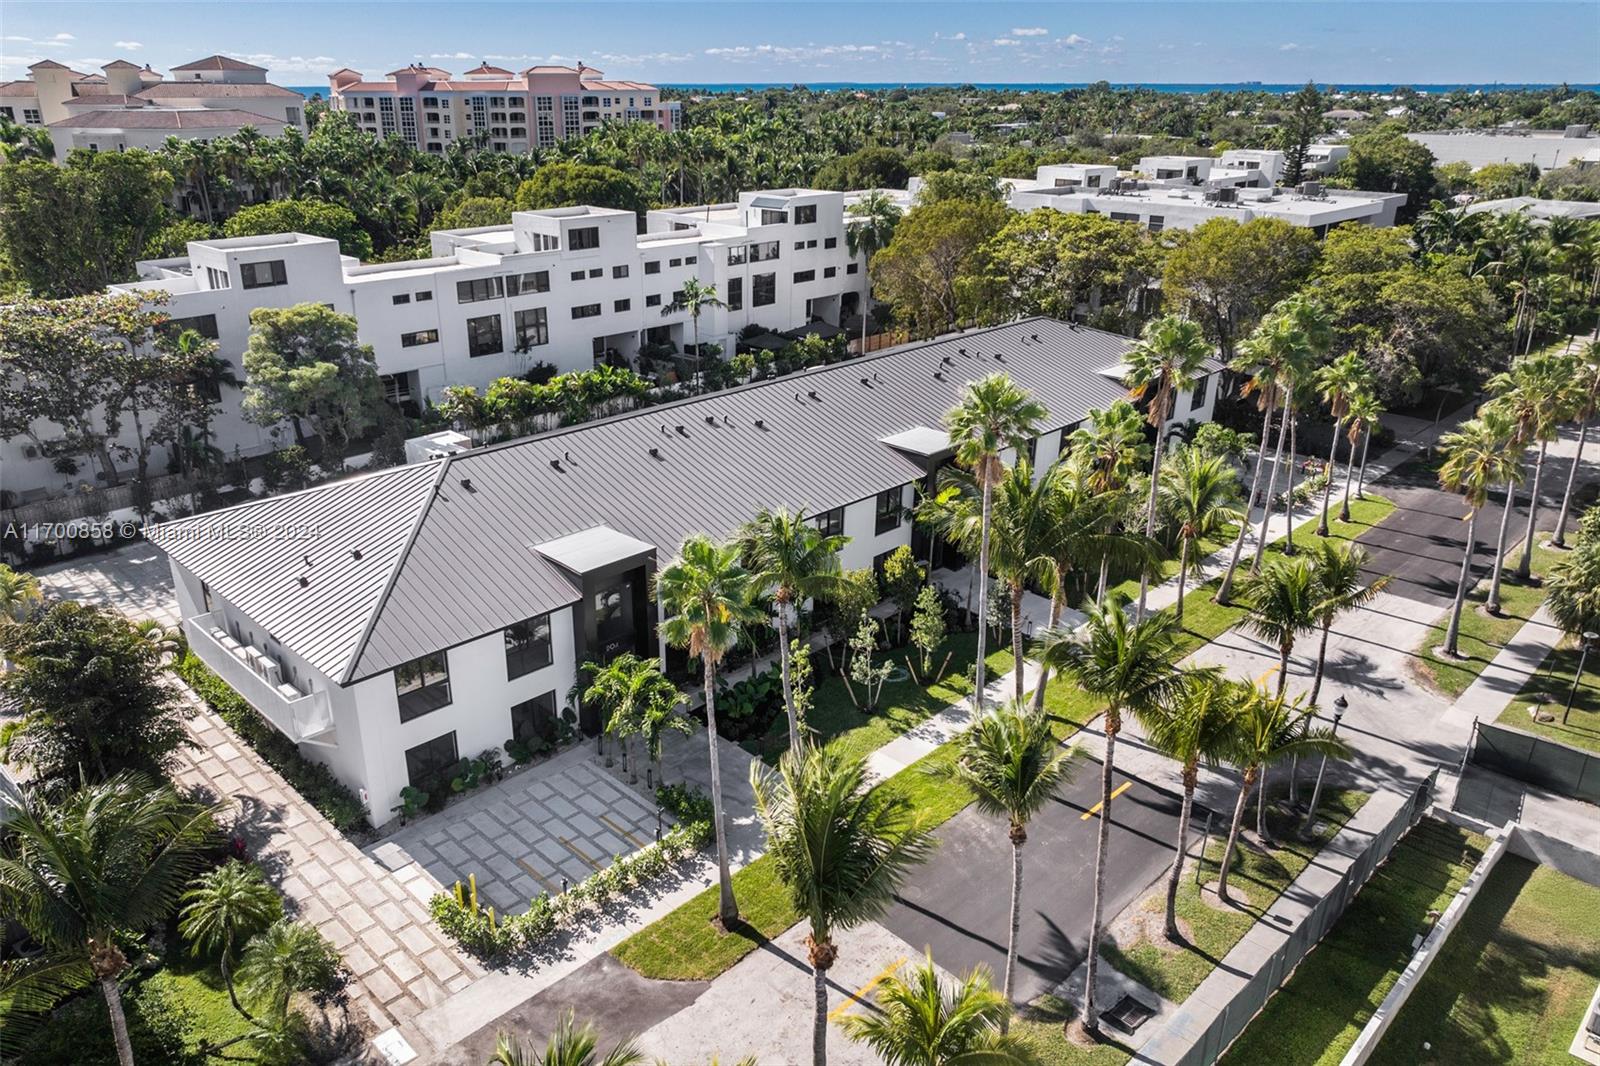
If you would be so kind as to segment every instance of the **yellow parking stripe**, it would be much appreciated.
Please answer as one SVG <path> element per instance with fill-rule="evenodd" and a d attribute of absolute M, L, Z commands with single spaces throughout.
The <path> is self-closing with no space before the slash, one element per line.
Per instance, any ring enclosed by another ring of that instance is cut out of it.
<path fill-rule="evenodd" d="M 831 1022 L 857 1002 L 865 1002 L 865 999 L 878 984 L 891 975 L 907 962 L 907 957 L 903 956 L 881 971 L 842 1003 L 829 1012 L 828 1018 Z"/>
<path fill-rule="evenodd" d="M 1086 821 L 1100 811 L 1103 804 L 1097 803 L 1079 817 L 1081 821 Z M 1131 781 L 1126 781 L 1115 789 L 1110 795 L 1113 799 L 1120 795 L 1125 791 L 1130 788 L 1133 782 Z"/>
<path fill-rule="evenodd" d="M 598 815 L 601 821 L 631 842 L 636 847 L 644 847 L 644 842 L 639 837 L 624 827 L 619 825 L 604 814 Z"/>
<path fill-rule="evenodd" d="M 568 850 L 572 852 L 593 869 L 598 870 L 601 868 L 599 864 L 571 841 L 564 837 L 558 837 L 558 839 Z"/>
<path fill-rule="evenodd" d="M 1255 680 L 1256 687 L 1264 687 L 1268 679 L 1280 669 L 1279 665 L 1274 665 Z"/>
<path fill-rule="evenodd" d="M 520 858 L 513 860 L 531 876 L 543 886 L 546 891 L 554 891 L 554 886 L 541 875 L 527 862 Z"/>

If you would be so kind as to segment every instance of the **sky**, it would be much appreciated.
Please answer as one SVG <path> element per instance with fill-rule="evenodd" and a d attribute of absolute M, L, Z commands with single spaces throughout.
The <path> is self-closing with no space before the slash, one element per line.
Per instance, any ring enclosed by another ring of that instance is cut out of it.
<path fill-rule="evenodd" d="M 1564 3 L 1511 0 L 1410 2 L 1268 0 L 1244 3 L 1186 2 L 1043 3 L 813 2 L 802 0 L 751 2 L 554 3 L 389 0 L 381 3 L 271 3 L 246 0 L 123 2 L 0 0 L 0 78 L 23 77 L 28 64 L 48 57 L 88 73 L 116 57 L 167 68 L 220 51 L 266 67 L 279 85 L 321 85 L 330 71 L 347 66 L 374 77 L 416 60 L 459 73 L 481 61 L 517 70 L 536 63 L 587 63 L 611 76 L 675 84 L 830 82 L 1148 82 L 1383 83 L 1600 82 L 1600 0 Z"/>

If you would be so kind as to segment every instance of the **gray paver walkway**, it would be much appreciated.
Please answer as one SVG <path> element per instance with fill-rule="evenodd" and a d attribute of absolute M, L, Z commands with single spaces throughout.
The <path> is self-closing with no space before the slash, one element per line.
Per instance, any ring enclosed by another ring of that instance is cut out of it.
<path fill-rule="evenodd" d="M 153 619 L 169 626 L 176 626 L 180 619 L 166 555 L 151 543 L 137 542 L 115 550 L 34 571 L 46 596 L 55 599 L 70 599 L 112 608 L 135 620 Z"/>
<path fill-rule="evenodd" d="M 1474 682 L 1456 700 L 1444 717 L 1451 724 L 1469 725 L 1475 720 L 1493 722 L 1540 667 L 1562 637 L 1562 631 L 1554 622 L 1546 605 L 1541 605 L 1512 639 L 1505 644 Z"/>

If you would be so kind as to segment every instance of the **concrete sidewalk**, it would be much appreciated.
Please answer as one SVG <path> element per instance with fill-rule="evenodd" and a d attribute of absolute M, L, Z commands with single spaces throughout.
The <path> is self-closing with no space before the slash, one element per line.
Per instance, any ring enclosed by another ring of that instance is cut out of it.
<path fill-rule="evenodd" d="M 1493 722 L 1536 673 L 1562 637 L 1562 631 L 1553 621 L 1547 605 L 1541 605 L 1515 637 L 1508 641 L 1476 680 L 1452 705 L 1442 719 L 1450 724 L 1469 725 L 1475 720 Z"/>

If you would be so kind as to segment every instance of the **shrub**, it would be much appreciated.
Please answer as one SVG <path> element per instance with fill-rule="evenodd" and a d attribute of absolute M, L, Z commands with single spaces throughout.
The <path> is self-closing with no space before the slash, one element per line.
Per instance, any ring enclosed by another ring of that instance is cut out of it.
<path fill-rule="evenodd" d="M 96 991 L 75 997 L 55 1013 L 48 1024 L 24 1044 L 16 1060 L 34 1066 L 117 1066 L 118 1061 L 104 998 Z M 168 1066 L 202 1066 L 205 1057 L 192 1049 L 191 1036 L 196 1023 L 190 1008 L 167 990 L 147 982 L 126 990 L 123 999 L 126 1020 L 136 1063 L 164 1063 Z M 9 1046 L 5 1062 L 13 1061 Z"/>

